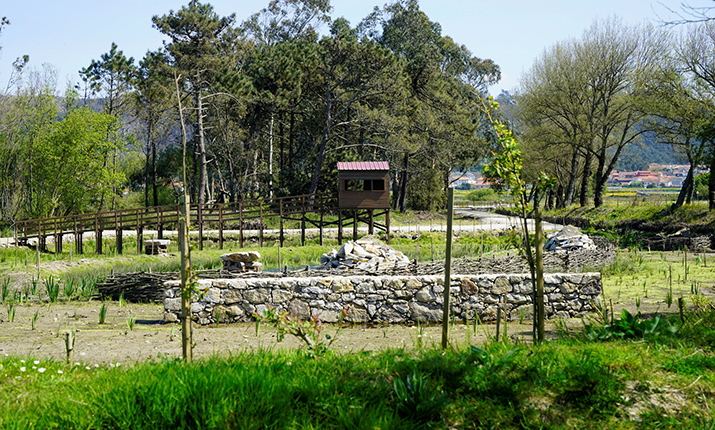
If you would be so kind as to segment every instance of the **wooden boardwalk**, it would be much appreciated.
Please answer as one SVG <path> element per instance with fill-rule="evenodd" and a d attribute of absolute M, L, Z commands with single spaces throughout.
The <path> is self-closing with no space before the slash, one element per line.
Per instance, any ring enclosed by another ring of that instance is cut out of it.
<path fill-rule="evenodd" d="M 301 243 L 305 245 L 306 227 L 308 223 L 319 230 L 320 244 L 322 244 L 324 228 L 338 228 L 338 241 L 342 242 L 344 227 L 352 226 L 354 240 L 357 235 L 357 226 L 360 221 L 368 223 L 370 235 L 377 228 L 386 232 L 389 243 L 389 209 L 376 213 L 372 210 L 352 210 L 338 209 L 337 195 L 302 195 L 280 198 L 249 200 L 227 203 L 190 204 L 190 222 L 193 232 L 198 232 L 198 247 L 202 250 L 205 239 L 204 230 L 218 230 L 218 245 L 221 250 L 224 245 L 224 231 L 229 230 L 239 231 L 239 246 L 243 247 L 248 234 L 258 236 L 259 247 L 263 245 L 264 233 L 267 228 L 267 221 L 278 225 L 279 240 L 282 246 L 285 239 L 285 221 L 296 221 L 300 224 Z M 41 251 L 47 251 L 47 238 L 54 238 L 55 253 L 62 252 L 64 235 L 73 235 L 76 253 L 83 253 L 83 237 L 87 232 L 95 235 L 95 253 L 103 254 L 103 232 L 114 231 L 117 254 L 122 254 L 124 231 L 136 231 L 137 253 L 142 253 L 144 230 L 156 230 L 159 239 L 163 238 L 164 230 L 177 230 L 180 209 L 177 205 L 171 205 L 74 215 L 41 219 L 17 221 L 15 225 L 15 244 L 26 245 L 30 239 L 36 239 Z M 385 214 L 385 224 L 376 223 L 374 217 Z M 330 216 L 333 221 L 326 221 L 326 216 Z"/>

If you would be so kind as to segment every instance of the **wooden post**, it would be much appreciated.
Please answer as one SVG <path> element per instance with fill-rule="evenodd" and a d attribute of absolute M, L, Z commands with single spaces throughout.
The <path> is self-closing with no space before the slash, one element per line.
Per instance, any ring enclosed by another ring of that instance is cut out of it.
<path fill-rule="evenodd" d="M 182 335 L 182 354 L 183 358 L 187 363 L 192 361 L 192 344 L 191 321 L 191 301 L 192 297 L 190 273 L 191 269 L 190 254 L 190 250 L 188 236 L 190 221 L 189 217 L 190 213 L 189 205 L 190 199 L 188 195 L 184 195 L 181 199 L 181 217 L 179 221 L 179 245 L 181 256 L 181 313 Z"/>
<path fill-rule="evenodd" d="M 118 226 L 115 231 L 116 245 L 117 255 L 121 255 L 123 251 L 123 231 L 120 226 Z"/>
<path fill-rule="evenodd" d="M 389 207 L 386 211 L 385 217 L 386 235 L 386 242 L 389 246 L 390 242 L 390 211 Z"/>
<path fill-rule="evenodd" d="M 324 213 L 324 201 L 321 200 L 320 207 L 319 231 L 319 242 L 320 246 L 323 246 L 323 233 Z"/>
<path fill-rule="evenodd" d="M 262 247 L 263 243 L 263 203 L 261 200 L 259 203 L 259 247 Z"/>
<path fill-rule="evenodd" d="M 357 241 L 358 239 L 358 210 L 354 208 L 353 213 L 353 241 Z"/>
<path fill-rule="evenodd" d="M 453 188 L 448 188 L 448 207 L 447 212 L 448 216 L 447 221 L 447 236 L 445 264 L 445 275 L 444 282 L 443 305 L 442 332 L 442 348 L 446 350 L 448 343 L 449 317 L 450 311 L 450 299 L 451 277 L 451 258 L 452 236 L 453 208 L 454 191 Z"/>
<path fill-rule="evenodd" d="M 223 216 L 223 204 L 219 204 L 219 234 L 219 249 L 223 249 L 224 239 L 223 229 L 224 225 Z"/>
<path fill-rule="evenodd" d="M 157 222 L 158 220 L 157 229 L 157 238 L 159 239 L 163 239 L 163 211 L 157 208 L 158 209 L 155 209 L 157 213 Z"/>
<path fill-rule="evenodd" d="M 100 226 L 99 215 L 95 214 L 95 236 L 96 254 L 100 255 L 103 253 L 102 244 L 102 231 Z"/>
<path fill-rule="evenodd" d="M 373 209 L 369 209 L 368 211 L 369 219 L 369 232 L 368 230 L 369 235 L 373 235 L 374 233 L 374 213 Z"/>
<path fill-rule="evenodd" d="M 199 204 L 197 206 L 198 230 L 199 250 L 203 250 L 203 236 L 204 238 L 203 231 L 203 205 Z"/>
<path fill-rule="evenodd" d="M 13 225 L 14 235 L 14 264 L 13 268 L 17 266 L 18 254 L 18 240 L 17 225 L 15 224 Z"/>
<path fill-rule="evenodd" d="M 137 254 L 141 254 L 143 245 L 143 224 L 142 226 L 143 218 L 143 214 L 139 208 L 136 214 L 136 228 L 137 250 Z"/>
<path fill-rule="evenodd" d="M 63 246 L 62 242 L 63 238 L 63 234 L 59 232 L 55 232 L 55 250 L 56 254 L 61 254 L 63 250 Z"/>
<path fill-rule="evenodd" d="M 343 231 L 342 210 L 343 209 L 338 209 L 338 236 L 337 241 L 338 239 L 338 245 L 342 244 Z"/>
<path fill-rule="evenodd" d="M 243 226 L 243 215 L 242 202 L 239 202 L 239 248 L 243 248 L 244 241 Z"/>
<path fill-rule="evenodd" d="M 279 240 L 280 246 L 282 247 L 284 243 L 284 231 L 283 210 L 283 200 L 282 197 L 279 201 Z M 279 268 L 281 267 L 280 262 L 280 247 L 279 250 Z"/>
<path fill-rule="evenodd" d="M 306 208 L 305 201 L 305 196 L 303 196 L 301 200 L 301 245 L 305 247 L 305 241 L 306 237 L 305 228 Z"/>

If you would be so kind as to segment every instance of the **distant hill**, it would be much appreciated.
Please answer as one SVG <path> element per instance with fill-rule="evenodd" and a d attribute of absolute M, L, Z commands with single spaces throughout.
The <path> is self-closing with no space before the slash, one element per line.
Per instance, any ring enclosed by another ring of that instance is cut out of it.
<path fill-rule="evenodd" d="M 644 134 L 641 142 L 627 146 L 622 152 L 615 166 L 616 171 L 626 171 L 647 170 L 650 163 L 669 164 L 686 164 L 687 160 L 676 153 L 670 145 L 664 144 L 656 143 L 653 133 Z"/>

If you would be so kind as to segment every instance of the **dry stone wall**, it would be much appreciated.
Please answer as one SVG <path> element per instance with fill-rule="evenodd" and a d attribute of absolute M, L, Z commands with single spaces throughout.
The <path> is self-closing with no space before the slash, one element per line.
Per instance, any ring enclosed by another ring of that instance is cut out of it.
<path fill-rule="evenodd" d="M 220 322 L 250 322 L 254 313 L 261 314 L 269 306 L 287 310 L 301 319 L 316 318 L 324 322 L 336 322 L 344 309 L 348 309 L 346 321 L 358 323 L 374 323 L 439 322 L 442 318 L 443 291 L 443 276 L 372 276 L 291 278 L 217 279 L 199 281 L 203 294 L 195 295 L 191 307 L 192 319 L 201 324 Z M 482 275 L 452 275 L 450 289 L 452 313 L 457 319 L 472 320 L 476 311 L 482 321 L 496 320 L 498 306 L 506 307 L 508 319 L 530 318 L 532 310 L 532 284 L 528 274 L 486 274 Z M 600 273 L 545 274 L 545 308 L 547 317 L 574 317 L 594 310 L 602 290 Z M 166 281 L 165 286 L 165 322 L 177 322 L 180 316 L 179 281 Z"/>

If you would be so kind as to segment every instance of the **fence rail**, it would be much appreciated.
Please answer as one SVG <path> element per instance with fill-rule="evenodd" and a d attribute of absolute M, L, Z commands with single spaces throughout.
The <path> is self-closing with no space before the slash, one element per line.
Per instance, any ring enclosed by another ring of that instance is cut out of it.
<path fill-rule="evenodd" d="M 248 233 L 258 236 L 259 245 L 263 246 L 263 234 L 267 227 L 266 220 L 278 222 L 279 239 L 282 246 L 285 239 L 285 220 L 300 221 L 301 243 L 305 244 L 305 231 L 308 224 L 319 229 L 320 241 L 322 246 L 324 227 L 336 225 L 339 229 L 338 241 L 342 241 L 342 229 L 345 222 L 355 224 L 354 231 L 358 222 L 367 218 L 360 218 L 357 211 L 349 211 L 353 214 L 344 216 L 338 206 L 337 195 L 320 194 L 316 195 L 304 195 L 266 199 L 244 200 L 240 202 L 196 204 L 190 204 L 190 218 L 193 229 L 198 232 L 199 249 L 203 249 L 205 237 L 204 231 L 208 229 L 217 230 L 219 247 L 223 248 L 225 230 L 238 230 L 239 242 L 242 248 Z M 96 240 L 96 253 L 102 254 L 102 232 L 115 231 L 117 253 L 122 254 L 123 232 L 135 230 L 137 239 L 137 252 L 142 252 L 144 229 L 156 230 L 159 239 L 163 238 L 164 230 L 176 230 L 180 214 L 179 204 L 74 215 L 40 219 L 18 221 L 15 225 L 15 244 L 27 244 L 30 239 L 36 239 L 41 250 L 46 250 L 47 237 L 53 237 L 56 252 L 62 252 L 63 239 L 64 235 L 73 235 L 76 252 L 83 253 L 83 234 L 94 233 Z M 389 210 L 385 212 L 386 224 L 372 223 L 373 211 L 369 210 L 370 233 L 375 226 L 387 232 L 389 241 Z M 325 215 L 337 215 L 338 221 L 325 221 Z"/>

